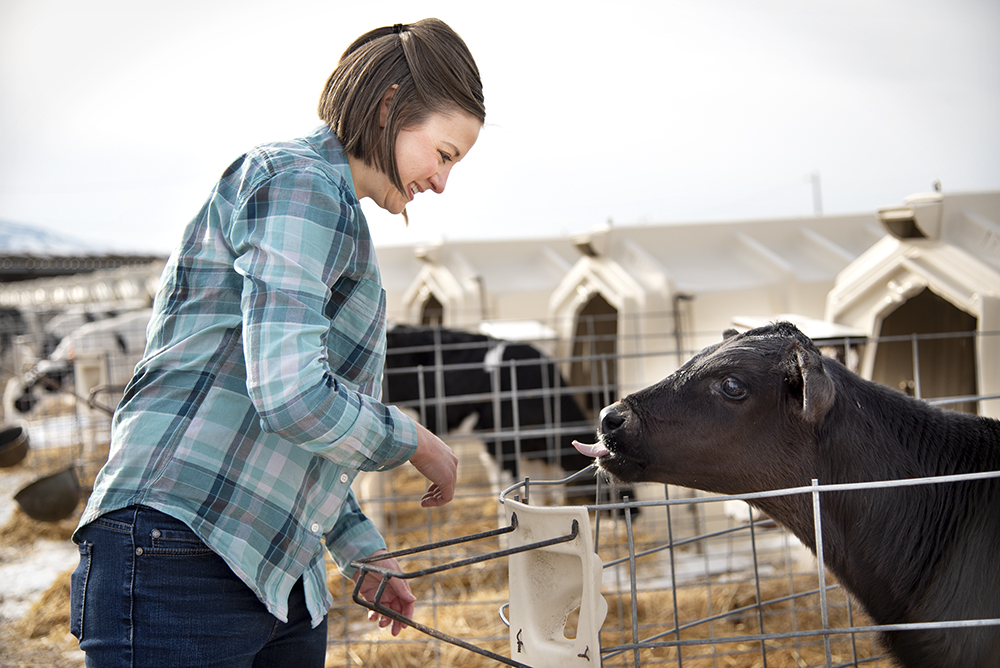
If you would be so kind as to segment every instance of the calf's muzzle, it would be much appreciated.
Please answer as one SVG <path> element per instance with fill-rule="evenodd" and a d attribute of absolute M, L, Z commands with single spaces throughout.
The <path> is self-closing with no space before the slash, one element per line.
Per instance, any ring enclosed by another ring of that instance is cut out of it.
<path fill-rule="evenodd" d="M 618 403 L 607 406 L 600 412 L 600 429 L 602 434 L 611 435 L 623 426 L 626 421 L 626 416 L 621 412 Z"/>

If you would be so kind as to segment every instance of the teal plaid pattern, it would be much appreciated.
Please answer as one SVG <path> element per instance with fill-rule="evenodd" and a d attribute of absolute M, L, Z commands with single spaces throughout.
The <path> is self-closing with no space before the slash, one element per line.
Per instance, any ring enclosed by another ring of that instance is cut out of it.
<path fill-rule="evenodd" d="M 379 403 L 386 342 L 385 301 L 375 252 L 340 142 L 325 126 L 303 139 L 257 147 L 234 162 L 225 172 L 165 266 L 147 333 L 148 345 L 113 419 L 111 451 L 81 519 L 81 526 L 114 509 L 140 503 L 185 521 L 253 590 L 278 619 L 287 620 L 287 597 L 295 581 L 303 576 L 309 612 L 317 625 L 333 602 L 325 583 L 324 543 L 345 575 L 351 575 L 350 562 L 385 546 L 374 526 L 362 513 L 349 487 L 358 471 L 386 470 L 406 462 L 416 449 L 416 427 L 397 409 Z"/>

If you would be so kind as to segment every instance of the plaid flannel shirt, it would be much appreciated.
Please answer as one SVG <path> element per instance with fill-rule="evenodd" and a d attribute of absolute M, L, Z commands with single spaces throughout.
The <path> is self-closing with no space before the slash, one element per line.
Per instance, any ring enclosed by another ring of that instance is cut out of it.
<path fill-rule="evenodd" d="M 385 299 L 374 250 L 341 144 L 325 126 L 306 138 L 255 148 L 230 165 L 165 267 L 147 333 L 148 345 L 113 419 L 110 457 L 97 479 L 80 527 L 109 511 L 134 504 L 152 507 L 182 520 L 231 566 L 277 618 L 286 622 L 288 593 L 301 576 L 314 627 L 333 603 L 325 581 L 324 542 L 344 575 L 351 575 L 350 562 L 385 546 L 381 536 L 359 508 L 350 487 L 358 471 L 384 470 L 405 463 L 416 450 L 416 427 L 396 408 L 379 403 L 386 342 Z"/>

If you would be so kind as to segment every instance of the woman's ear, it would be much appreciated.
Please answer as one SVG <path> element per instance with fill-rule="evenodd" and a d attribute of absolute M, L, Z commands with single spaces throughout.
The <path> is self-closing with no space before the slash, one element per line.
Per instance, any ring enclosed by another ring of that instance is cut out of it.
<path fill-rule="evenodd" d="M 384 129 L 386 125 L 389 111 L 389 107 L 398 86 L 398 84 L 394 84 L 388 88 L 383 97 L 380 107 L 380 128 Z"/>

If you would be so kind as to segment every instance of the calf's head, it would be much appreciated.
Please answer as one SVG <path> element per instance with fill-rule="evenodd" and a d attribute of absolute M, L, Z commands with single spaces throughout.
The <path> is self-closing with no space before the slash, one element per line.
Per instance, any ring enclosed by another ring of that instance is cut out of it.
<path fill-rule="evenodd" d="M 824 359 L 808 337 L 789 323 L 779 323 L 740 334 L 728 329 L 722 342 L 704 349 L 668 378 L 611 405 L 602 410 L 598 444 L 576 444 L 580 452 L 596 457 L 599 467 L 622 482 L 661 482 L 723 493 L 746 493 L 810 483 L 817 456 L 817 433 L 835 398 L 834 384 L 824 367 Z"/>

